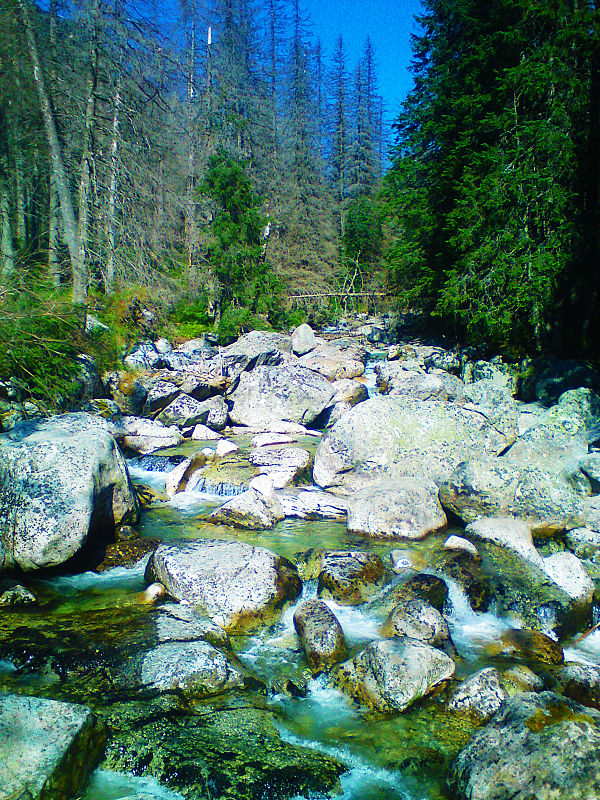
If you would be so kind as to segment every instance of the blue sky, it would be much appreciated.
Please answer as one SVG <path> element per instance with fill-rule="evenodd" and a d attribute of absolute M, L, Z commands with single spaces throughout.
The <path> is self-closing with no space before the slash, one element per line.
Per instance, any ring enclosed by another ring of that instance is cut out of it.
<path fill-rule="evenodd" d="M 386 104 L 388 119 L 393 120 L 397 115 L 401 103 L 412 85 L 412 77 L 408 69 L 411 60 L 410 37 L 417 29 L 413 16 L 421 11 L 420 0 L 304 0 L 303 5 L 310 17 L 313 40 L 320 39 L 325 52 L 326 61 L 331 56 L 337 38 L 341 33 L 345 43 L 349 68 L 353 68 L 360 57 L 366 37 L 369 36 L 374 44 L 378 68 L 379 88 Z"/>

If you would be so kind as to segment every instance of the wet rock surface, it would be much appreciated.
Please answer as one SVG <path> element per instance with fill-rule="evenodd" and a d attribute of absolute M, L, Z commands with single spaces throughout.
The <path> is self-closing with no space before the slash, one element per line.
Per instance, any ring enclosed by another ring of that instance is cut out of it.
<path fill-rule="evenodd" d="M 452 765 L 448 781 L 450 788 L 460 800 L 528 800 L 533 797 L 540 800 L 592 798 L 600 798 L 600 713 L 551 693 L 538 694 L 524 693 L 510 698 L 489 724 L 476 732 L 467 748 L 461 752 Z"/>
<path fill-rule="evenodd" d="M 309 665 L 313 673 L 318 673 L 342 660 L 346 652 L 346 642 L 341 626 L 334 614 L 322 600 L 307 600 L 299 606 L 294 615 L 294 625 L 302 643 Z"/>
<path fill-rule="evenodd" d="M 161 581 L 173 597 L 204 609 L 213 620 L 226 629 L 254 627 L 277 615 L 286 602 L 295 599 L 300 594 L 301 583 L 293 564 L 266 549 L 241 543 L 215 540 L 203 540 L 179 545 L 160 545 L 154 552 L 147 569 L 147 579 Z"/>
<path fill-rule="evenodd" d="M 439 650 L 414 639 L 404 637 L 373 642 L 353 659 L 341 665 L 335 676 L 335 684 L 355 700 L 377 711 L 384 712 L 402 711 L 439 685 L 453 676 L 455 668 L 453 660 Z"/>

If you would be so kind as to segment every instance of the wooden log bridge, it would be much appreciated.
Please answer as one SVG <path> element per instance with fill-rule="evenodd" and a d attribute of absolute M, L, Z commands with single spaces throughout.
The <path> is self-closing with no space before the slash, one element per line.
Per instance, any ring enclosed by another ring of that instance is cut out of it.
<path fill-rule="evenodd" d="M 290 301 L 310 299 L 322 299 L 330 297 L 359 298 L 373 298 L 378 297 L 382 298 L 392 296 L 393 293 L 389 292 L 354 292 L 332 291 L 330 292 L 319 292 L 299 294 L 290 294 L 288 298 Z"/>

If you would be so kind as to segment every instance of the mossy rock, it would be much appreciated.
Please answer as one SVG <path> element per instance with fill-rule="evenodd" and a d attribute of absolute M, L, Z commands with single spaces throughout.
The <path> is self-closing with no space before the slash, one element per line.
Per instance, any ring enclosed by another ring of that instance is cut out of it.
<path fill-rule="evenodd" d="M 284 742 L 277 732 L 273 715 L 267 710 L 236 706 L 235 702 L 187 707 L 172 696 L 164 696 L 149 703 L 136 702 L 116 704 L 102 713 L 109 730 L 109 742 L 103 767 L 151 777 L 179 791 L 187 798 L 211 797 L 215 800 L 258 800 L 266 796 L 284 799 L 300 794 L 336 791 L 339 777 L 347 768 L 333 758 Z"/>

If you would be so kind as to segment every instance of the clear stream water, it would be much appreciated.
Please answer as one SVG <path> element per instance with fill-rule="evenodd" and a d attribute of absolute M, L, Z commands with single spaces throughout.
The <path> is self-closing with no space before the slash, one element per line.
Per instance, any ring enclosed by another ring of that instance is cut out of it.
<path fill-rule="evenodd" d="M 444 710 L 442 701 L 432 698 L 392 718 L 364 712 L 328 684 L 326 675 L 308 681 L 307 696 L 296 698 L 275 694 L 267 701 L 276 714 L 280 736 L 287 741 L 331 755 L 345 763 L 349 770 L 342 776 L 340 800 L 438 800 L 444 797 L 444 775 L 449 761 L 466 743 L 473 730 Z M 349 533 L 343 523 L 286 519 L 269 532 L 238 531 L 206 523 L 203 517 L 223 499 L 196 490 L 184 492 L 169 501 L 163 496 L 165 473 L 138 463 L 131 470 L 134 482 L 150 487 L 157 497 L 144 512 L 139 529 L 141 535 L 161 540 L 213 538 L 240 540 L 267 547 L 293 561 L 303 561 L 301 554 L 313 549 L 367 549 L 378 554 L 389 564 L 391 549 L 401 547 L 417 571 L 435 572 L 430 565 L 431 557 L 448 534 L 414 543 L 367 540 Z M 99 575 L 91 572 L 40 582 L 40 588 L 53 596 L 52 624 L 60 628 L 62 616 L 124 606 L 144 587 L 145 558 L 133 568 L 116 568 Z M 519 622 L 473 611 L 465 594 L 455 581 L 444 576 L 449 588 L 449 625 L 459 656 L 456 675 L 461 678 L 490 663 L 499 666 L 491 653 L 502 633 Z M 234 640 L 234 648 L 242 663 L 267 683 L 280 676 L 307 676 L 303 655 L 293 625 L 294 606 L 286 609 L 277 625 Z M 149 779 L 124 775 L 99 769 L 90 778 L 80 800 L 116 800 L 134 795 L 163 800 L 176 800 L 182 796 Z M 362 606 L 343 606 L 327 601 L 342 625 L 351 655 L 378 637 L 382 619 Z M 565 651 L 568 659 L 600 664 L 600 631 Z M 300 601 L 316 595 L 316 580 L 306 580 Z M 174 451 L 187 454 L 211 444 L 196 441 Z M 0 661 L 0 676 L 9 681 L 14 665 Z M 315 449 L 316 440 L 309 437 L 299 445 Z M 237 437 L 243 451 L 249 447 L 249 437 Z M 304 800 L 318 800 L 317 794 Z"/>

